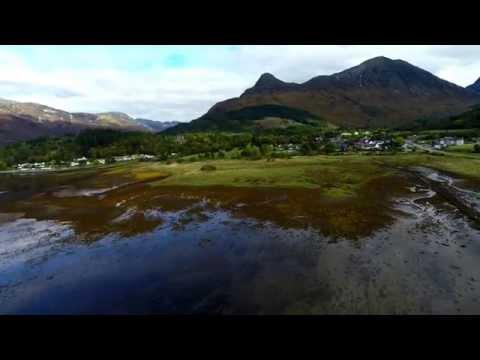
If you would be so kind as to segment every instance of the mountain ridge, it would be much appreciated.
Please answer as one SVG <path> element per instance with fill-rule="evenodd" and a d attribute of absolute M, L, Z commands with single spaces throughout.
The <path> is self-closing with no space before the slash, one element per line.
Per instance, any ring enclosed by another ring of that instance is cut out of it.
<path fill-rule="evenodd" d="M 69 112 L 44 105 L 31 102 L 21 102 L 0 98 L 0 145 L 3 145 L 24 140 L 29 140 L 45 136 L 58 136 L 70 134 L 76 134 L 84 130 L 91 129 L 111 129 L 123 131 L 131 131 L 158 132 L 151 127 L 125 113 L 119 112 L 86 113 L 84 112 Z"/>
<path fill-rule="evenodd" d="M 408 127 L 420 118 L 442 118 L 455 115 L 466 111 L 472 106 L 480 103 L 480 94 L 440 78 L 421 68 L 399 59 L 394 60 L 381 56 L 364 61 L 358 65 L 334 74 L 316 76 L 302 83 L 286 83 L 269 73 L 262 74 L 253 87 L 247 89 L 238 97 L 220 101 L 210 108 L 207 113 L 189 123 L 195 125 L 178 125 L 168 132 L 187 131 L 191 128 L 199 128 L 198 121 L 213 124 L 217 130 L 225 127 L 222 122 L 229 123 L 228 114 L 242 109 L 268 105 L 275 105 L 305 111 L 328 122 L 341 127 Z M 276 115 L 271 113 L 270 118 Z"/>
<path fill-rule="evenodd" d="M 470 85 L 466 87 L 468 89 L 475 92 L 480 94 L 480 78 L 478 78 L 477 81 Z"/>

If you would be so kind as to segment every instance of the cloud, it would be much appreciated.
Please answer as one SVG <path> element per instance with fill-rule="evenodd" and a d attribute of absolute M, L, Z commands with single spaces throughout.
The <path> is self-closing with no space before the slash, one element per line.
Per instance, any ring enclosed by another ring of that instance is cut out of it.
<path fill-rule="evenodd" d="M 199 117 L 218 101 L 237 96 L 253 84 L 262 72 L 270 72 L 285 81 L 303 82 L 315 76 L 336 73 L 372 57 L 382 55 L 395 59 L 400 58 L 423 68 L 445 79 L 463 86 L 473 83 L 480 75 L 480 46 L 395 46 L 391 45 L 373 46 L 348 45 L 338 46 L 292 46 L 288 45 L 274 46 L 235 46 L 21 46 L 0 46 L 0 97 L 21 101 L 36 102 L 68 111 L 95 112 L 117 111 L 126 112 L 132 116 L 165 121 L 175 120 L 186 121 Z"/>
<path fill-rule="evenodd" d="M 80 94 L 67 88 L 60 88 L 56 86 L 45 85 L 26 82 L 15 81 L 5 80 L 0 80 L 0 92 L 3 97 L 16 96 L 22 96 L 29 97 L 41 93 L 49 94 L 54 97 L 65 98 L 80 96 Z"/>

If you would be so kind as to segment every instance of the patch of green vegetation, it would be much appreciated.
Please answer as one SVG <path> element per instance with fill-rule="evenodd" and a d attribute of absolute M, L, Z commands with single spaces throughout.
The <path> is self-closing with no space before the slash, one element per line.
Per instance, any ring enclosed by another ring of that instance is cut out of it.
<path fill-rule="evenodd" d="M 449 152 L 466 153 L 473 153 L 474 148 L 474 144 L 466 144 L 462 145 L 454 145 L 450 146 L 445 150 Z"/>
<path fill-rule="evenodd" d="M 309 127 L 317 128 L 329 126 L 328 122 L 313 114 L 303 110 L 275 104 L 269 104 L 265 105 L 251 106 L 242 109 L 225 112 L 211 112 L 187 124 L 181 124 L 175 127 L 166 130 L 165 134 L 175 134 L 191 132 L 217 131 L 238 132 L 255 129 L 262 130 L 262 127 L 258 127 L 258 121 L 271 118 L 282 119 L 286 119 L 295 124 L 293 127 L 300 124 Z M 271 128 L 272 125 L 279 125 L 284 128 L 285 123 L 277 121 L 269 124 L 266 128 Z"/>
<path fill-rule="evenodd" d="M 139 163 L 119 167 L 109 171 L 110 175 L 118 176 L 122 174 L 132 177 L 137 181 L 150 181 L 151 186 L 211 186 L 246 187 L 299 188 L 320 189 L 324 195 L 335 198 L 340 198 L 355 195 L 358 189 L 374 178 L 390 174 L 392 170 L 383 168 L 380 163 L 374 161 L 369 157 L 360 155 L 338 156 L 323 156 L 300 156 L 289 159 L 278 159 L 274 161 L 260 160 L 214 160 L 206 162 L 183 163 L 181 164 L 175 163 L 168 165 L 164 163 Z M 206 167 L 210 168 L 214 167 L 216 171 L 204 171 Z"/>
<path fill-rule="evenodd" d="M 461 177 L 466 177 L 478 179 L 480 180 L 480 157 L 475 157 L 459 154 L 455 154 L 443 156 L 438 156 L 422 153 L 410 153 L 408 154 L 399 154 L 392 156 L 381 156 L 376 159 L 379 163 L 390 167 L 403 168 L 411 166 L 423 166 L 445 171 L 455 174 Z"/>
<path fill-rule="evenodd" d="M 169 176 L 162 180 L 151 182 L 156 186 L 224 186 L 306 188 L 322 189 L 325 194 L 334 197 L 349 196 L 355 194 L 358 189 L 373 179 L 383 176 L 391 175 L 400 169 L 412 166 L 425 166 L 449 172 L 459 176 L 480 179 L 480 159 L 448 156 L 439 156 L 417 153 L 404 154 L 371 156 L 357 155 L 331 156 L 324 155 L 312 156 L 300 156 L 289 159 L 278 159 L 274 161 L 258 160 L 254 161 L 244 160 L 221 160 L 209 161 L 208 164 L 215 166 L 217 170 L 213 172 L 207 172 L 200 170 L 205 163 L 171 164 L 173 165 L 150 164 L 147 171 L 169 173 Z M 139 164 L 140 167 L 147 166 Z"/>
<path fill-rule="evenodd" d="M 302 124 L 291 120 L 289 119 L 280 118 L 276 117 L 269 117 L 258 120 L 255 120 L 254 123 L 256 128 L 259 129 L 267 129 L 286 128 L 290 126 L 301 126 Z"/>

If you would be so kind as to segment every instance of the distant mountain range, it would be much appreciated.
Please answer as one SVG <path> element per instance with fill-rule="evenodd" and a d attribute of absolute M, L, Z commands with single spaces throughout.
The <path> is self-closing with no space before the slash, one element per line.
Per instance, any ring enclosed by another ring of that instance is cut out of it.
<path fill-rule="evenodd" d="M 468 88 L 464 88 L 439 78 L 427 71 L 401 60 L 394 60 L 384 57 L 376 57 L 344 71 L 328 76 L 322 75 L 300 84 L 284 82 L 267 73 L 260 76 L 254 86 L 248 89 L 239 97 L 217 103 L 204 115 L 188 123 L 183 123 L 169 129 L 166 133 L 178 133 L 192 131 L 221 130 L 229 131 L 302 125 L 321 126 L 408 128 L 421 118 L 441 119 L 456 115 L 469 110 L 472 106 L 480 103 L 479 81 Z"/>
<path fill-rule="evenodd" d="M 452 120 L 466 125 L 476 123 L 478 108 L 471 112 L 475 105 L 480 104 L 480 79 L 470 86 L 464 88 L 439 78 L 431 73 L 402 60 L 394 60 L 384 57 L 376 57 L 344 71 L 331 75 L 317 76 L 303 83 L 285 82 L 268 73 L 261 75 L 257 82 L 240 96 L 217 103 L 204 115 L 188 123 L 162 122 L 145 119 L 135 119 L 123 113 L 115 112 L 93 114 L 89 113 L 71 113 L 35 103 L 24 103 L 0 99 L 0 145 L 46 136 L 74 134 L 86 129 L 106 128 L 127 131 L 162 132 L 170 134 L 195 131 L 246 131 L 288 127 L 293 126 L 367 128 L 383 127 L 390 128 L 407 128 L 425 124 L 434 127 L 438 125 L 449 127 Z M 466 116 L 454 117 L 466 112 Z"/>
<path fill-rule="evenodd" d="M 143 119 L 137 118 L 136 121 L 152 132 L 161 132 L 171 127 L 175 126 L 179 124 L 179 122 L 175 121 L 171 121 L 163 122 L 146 119 Z"/>
<path fill-rule="evenodd" d="M 35 103 L 25 103 L 2 99 L 0 99 L 0 145 L 12 143 L 23 140 L 27 140 L 37 138 L 43 136 L 56 136 L 68 134 L 75 134 L 83 130 L 90 129 L 111 129 L 129 131 L 157 132 L 178 124 L 175 122 L 164 123 L 151 120 L 141 119 L 135 119 L 126 114 L 118 112 L 111 112 L 94 114 L 88 113 L 71 113 Z"/>

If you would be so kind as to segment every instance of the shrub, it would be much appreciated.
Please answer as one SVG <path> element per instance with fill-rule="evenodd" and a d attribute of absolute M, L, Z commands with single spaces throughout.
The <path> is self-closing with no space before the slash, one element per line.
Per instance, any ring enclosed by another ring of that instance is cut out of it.
<path fill-rule="evenodd" d="M 480 144 L 476 143 L 478 144 L 475 144 L 473 148 L 473 152 L 478 153 L 480 153 Z"/>
<path fill-rule="evenodd" d="M 217 168 L 213 165 L 208 164 L 204 165 L 203 165 L 200 170 L 203 171 L 215 171 L 216 169 Z"/>
<path fill-rule="evenodd" d="M 331 143 L 327 143 L 324 148 L 323 150 L 325 152 L 323 153 L 330 154 L 336 151 L 336 149 L 335 145 Z"/>
<path fill-rule="evenodd" d="M 249 144 L 242 150 L 241 155 L 243 157 L 248 158 L 252 160 L 255 160 L 261 158 L 261 154 L 260 150 L 257 146 L 250 144 Z"/>

